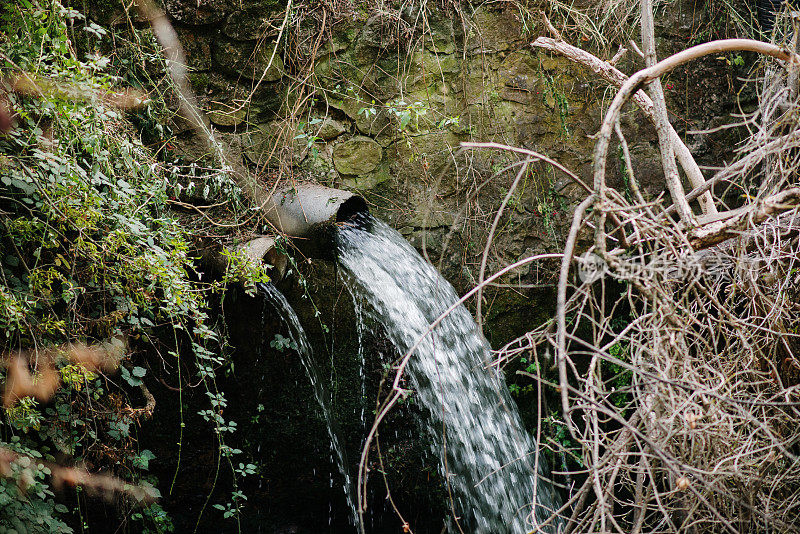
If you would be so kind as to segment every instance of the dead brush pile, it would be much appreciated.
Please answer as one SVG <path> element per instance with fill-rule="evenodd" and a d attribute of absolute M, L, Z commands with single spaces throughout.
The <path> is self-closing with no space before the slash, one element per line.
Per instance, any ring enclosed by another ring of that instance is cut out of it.
<path fill-rule="evenodd" d="M 647 4 L 645 0 L 642 24 L 647 68 L 618 84 L 623 86 L 609 110 L 598 137 L 593 188 L 576 211 L 562 264 L 557 319 L 504 348 L 506 357 L 529 351 L 539 355 L 555 351 L 563 413 L 575 447 L 567 451 L 582 466 L 561 513 L 569 520 L 567 532 L 800 532 L 800 187 L 800 106 L 797 56 L 789 52 L 797 43 L 777 46 L 746 40 L 730 40 L 704 44 L 656 63 L 648 58 Z M 746 49 L 769 55 L 759 72 L 760 107 L 742 120 L 751 137 L 738 151 L 739 157 L 684 195 L 674 164 L 678 152 L 658 111 L 665 104 L 655 88 L 659 76 L 677 64 L 720 50 Z M 641 103 L 641 88 L 646 86 L 655 106 L 651 115 L 659 134 L 672 203 L 641 197 L 628 159 L 629 194 L 605 186 L 605 160 L 610 138 L 616 131 L 627 160 L 627 145 L 617 124 L 619 108 L 630 97 Z M 554 39 L 540 39 L 537 45 L 568 55 L 559 35 Z M 590 236 L 592 245 L 580 258 L 573 258 L 578 236 Z M 592 68 L 587 55 L 572 58 Z M 708 191 L 713 202 L 696 203 Z M 601 67 L 614 69 L 612 64 L 598 60 Z"/>

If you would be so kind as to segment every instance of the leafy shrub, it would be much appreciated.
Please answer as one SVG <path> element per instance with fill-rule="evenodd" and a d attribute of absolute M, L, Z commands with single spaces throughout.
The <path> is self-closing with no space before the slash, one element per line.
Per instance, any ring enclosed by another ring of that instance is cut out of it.
<path fill-rule="evenodd" d="M 0 63 L 9 76 L 2 84 L 8 107 L 16 113 L 14 129 L 0 139 L 0 332 L 0 355 L 22 348 L 36 350 L 75 341 L 92 343 L 116 336 L 136 340 L 129 361 L 162 353 L 172 369 L 180 368 L 180 359 L 194 358 L 200 376 L 214 402 L 202 414 L 216 430 L 221 450 L 227 450 L 222 435 L 235 430 L 237 423 L 223 419 L 224 396 L 214 385 L 215 372 L 227 363 L 222 336 L 214 328 L 206 312 L 209 286 L 193 282 L 189 275 L 191 230 L 179 223 L 168 205 L 175 186 L 170 169 L 144 143 L 119 104 L 130 104 L 137 93 L 126 91 L 137 63 L 141 80 L 152 82 L 164 68 L 159 55 L 151 53 L 138 61 L 99 54 L 108 32 L 56 0 L 4 2 L 0 16 Z M 8 464 L 22 473 L 0 479 L 0 526 L 12 528 L 19 522 L 47 532 L 71 532 L 67 523 L 81 521 L 79 512 L 57 503 L 46 482 L 48 466 L 34 462 L 57 453 L 107 468 L 127 481 L 154 480 L 147 473 L 153 453 L 139 450 L 130 427 L 148 414 L 132 407 L 126 391 L 145 387 L 146 367 L 122 361 L 122 381 L 97 380 L 98 375 L 56 357 L 62 387 L 45 407 L 28 396 L 6 409 L 0 447 L 20 453 Z M 158 504 L 137 510 L 131 517 L 146 531 L 169 532 L 173 525 Z M 168 106 L 155 90 L 136 114 L 150 117 L 148 138 L 157 139 L 165 132 L 158 121 Z M 238 199 L 238 192 L 215 174 L 214 189 Z M 235 517 L 245 498 L 239 496 L 230 509 Z M 17 490 L 19 476 L 25 476 L 27 491 Z M 219 455 L 227 458 L 235 477 L 231 454 Z M 148 40 L 139 29 L 135 39 Z M 132 53 L 145 53 L 132 45 Z"/>

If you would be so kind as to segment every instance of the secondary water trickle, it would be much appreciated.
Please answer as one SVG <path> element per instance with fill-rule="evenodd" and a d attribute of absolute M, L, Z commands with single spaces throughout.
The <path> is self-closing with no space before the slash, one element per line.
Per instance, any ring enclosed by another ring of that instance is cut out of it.
<path fill-rule="evenodd" d="M 536 444 L 524 428 L 518 412 L 500 375 L 489 367 L 490 348 L 465 306 L 457 306 L 417 347 L 406 371 L 409 387 L 431 415 L 425 425 L 440 459 L 441 470 L 452 489 L 454 504 L 464 532 L 500 534 L 529 532 L 546 521 L 559 506 L 559 498 L 547 478 L 548 470 L 543 456 L 537 454 Z M 368 215 L 360 215 L 356 220 L 341 226 L 337 234 L 338 261 L 343 268 L 345 280 L 356 301 L 365 300 L 370 306 L 360 312 L 383 324 L 390 340 L 401 354 L 407 352 L 429 330 L 429 325 L 458 300 L 455 291 L 443 277 L 415 251 L 403 237 L 383 222 Z M 556 533 L 564 523 L 555 519 L 542 530 Z"/>
<path fill-rule="evenodd" d="M 313 356 L 313 351 L 305 331 L 302 326 L 296 313 L 281 292 L 271 283 L 260 283 L 257 288 L 277 310 L 279 315 L 288 327 L 289 337 L 298 353 L 302 364 L 312 386 L 315 398 L 321 409 L 327 428 L 331 444 L 331 451 L 340 472 L 344 480 L 344 491 L 351 515 L 351 522 L 357 526 L 358 516 L 356 511 L 351 473 L 346 454 L 331 407 L 331 399 L 326 387 L 320 378 L 318 369 Z M 333 474 L 329 482 L 333 487 Z"/>

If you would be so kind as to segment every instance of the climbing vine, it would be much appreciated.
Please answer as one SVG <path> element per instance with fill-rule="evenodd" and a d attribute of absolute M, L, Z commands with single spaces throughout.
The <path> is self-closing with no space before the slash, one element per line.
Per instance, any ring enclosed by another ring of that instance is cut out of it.
<path fill-rule="evenodd" d="M 241 202 L 238 190 L 224 175 L 215 171 L 186 174 L 184 165 L 170 154 L 164 117 L 169 110 L 162 58 L 146 48 L 129 47 L 126 53 L 102 54 L 113 34 L 57 0 L 4 2 L 0 16 L 0 61 L 5 72 L 0 97 L 13 115 L 14 125 L 0 140 L 0 352 L 3 356 L 6 391 L 0 437 L 0 526 L 39 525 L 47 532 L 72 532 L 76 527 L 87 528 L 87 482 L 54 475 L 63 462 L 105 470 L 123 483 L 103 485 L 106 496 L 120 495 L 119 518 L 130 518 L 144 532 L 172 532 L 172 521 L 156 501 L 158 480 L 149 472 L 155 453 L 139 446 L 138 427 L 152 416 L 157 402 L 147 387 L 153 367 L 169 370 L 181 391 L 189 381 L 199 380 L 208 398 L 208 407 L 200 412 L 217 436 L 217 467 L 230 469 L 234 490 L 228 502 L 213 504 L 228 518 L 237 518 L 246 498 L 235 481 L 254 472 L 244 462 L 235 467 L 233 457 L 242 452 L 226 445 L 226 437 L 236 432 L 236 422 L 222 416 L 227 401 L 214 380 L 229 363 L 224 334 L 208 313 L 210 290 L 223 287 L 227 279 L 266 280 L 264 274 L 243 266 L 234 253 L 230 276 L 217 283 L 200 283 L 194 273 L 192 220 L 172 210 L 185 187 L 197 187 L 206 198 L 233 205 Z M 97 344 L 111 339 L 125 347 L 114 371 L 89 368 L 56 348 L 76 343 Z M 45 395 L 10 395 L 12 352 L 28 355 L 21 370 L 40 386 L 53 367 L 59 388 Z M 148 41 L 141 29 L 133 37 Z M 143 492 L 127 491 L 136 484 Z"/>

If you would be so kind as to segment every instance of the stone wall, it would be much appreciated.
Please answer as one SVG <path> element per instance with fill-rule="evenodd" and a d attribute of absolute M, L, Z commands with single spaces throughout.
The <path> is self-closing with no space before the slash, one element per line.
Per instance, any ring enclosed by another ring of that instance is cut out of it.
<path fill-rule="evenodd" d="M 491 141 L 532 149 L 558 160 L 589 183 L 594 133 L 598 130 L 602 111 L 614 94 L 594 75 L 562 58 L 528 46 L 542 32 L 539 10 L 548 8 L 546 0 L 492 3 L 442 0 L 421 9 L 419 3 L 338 2 L 325 9 L 311 2 L 293 2 L 291 16 L 284 19 L 285 0 L 163 0 L 187 52 L 193 84 L 213 123 L 270 185 L 277 180 L 313 180 L 363 193 L 378 215 L 390 221 L 417 247 L 425 250 L 460 291 L 473 285 L 492 217 L 517 170 L 506 167 L 520 158 L 496 150 L 464 151 L 458 148 L 462 141 Z M 513 196 L 499 224 L 487 268 L 489 273 L 528 254 L 560 251 L 572 208 L 584 191 L 564 175 L 536 163 Z M 728 58 L 709 58 L 674 73 L 664 80 L 673 122 L 679 132 L 715 126 L 728 121 L 741 86 L 736 77 L 747 72 Z M 682 0 L 665 4 L 657 18 L 660 57 L 728 30 L 710 5 Z M 632 153 L 635 173 L 644 190 L 653 197 L 665 192 L 654 131 L 641 114 L 631 108 L 622 119 Z M 714 164 L 730 159 L 736 133 L 729 131 L 686 139 L 703 163 Z M 539 286 L 553 284 L 554 263 L 530 266 L 502 281 Z M 196 159 L 204 155 L 189 131 L 175 124 L 177 149 Z M 519 293 L 500 292 L 502 299 L 489 298 L 489 312 L 504 314 L 506 301 L 517 310 Z M 124 19 L 120 8 L 95 7 L 95 15 L 107 23 Z M 640 58 L 631 53 L 617 66 L 629 74 L 642 67 Z M 616 150 L 612 147 L 612 183 L 624 190 Z M 591 47 L 594 43 L 577 31 L 568 38 L 575 44 Z M 615 46 L 596 52 L 604 58 L 614 54 Z M 541 290 L 528 296 L 550 300 Z"/>

